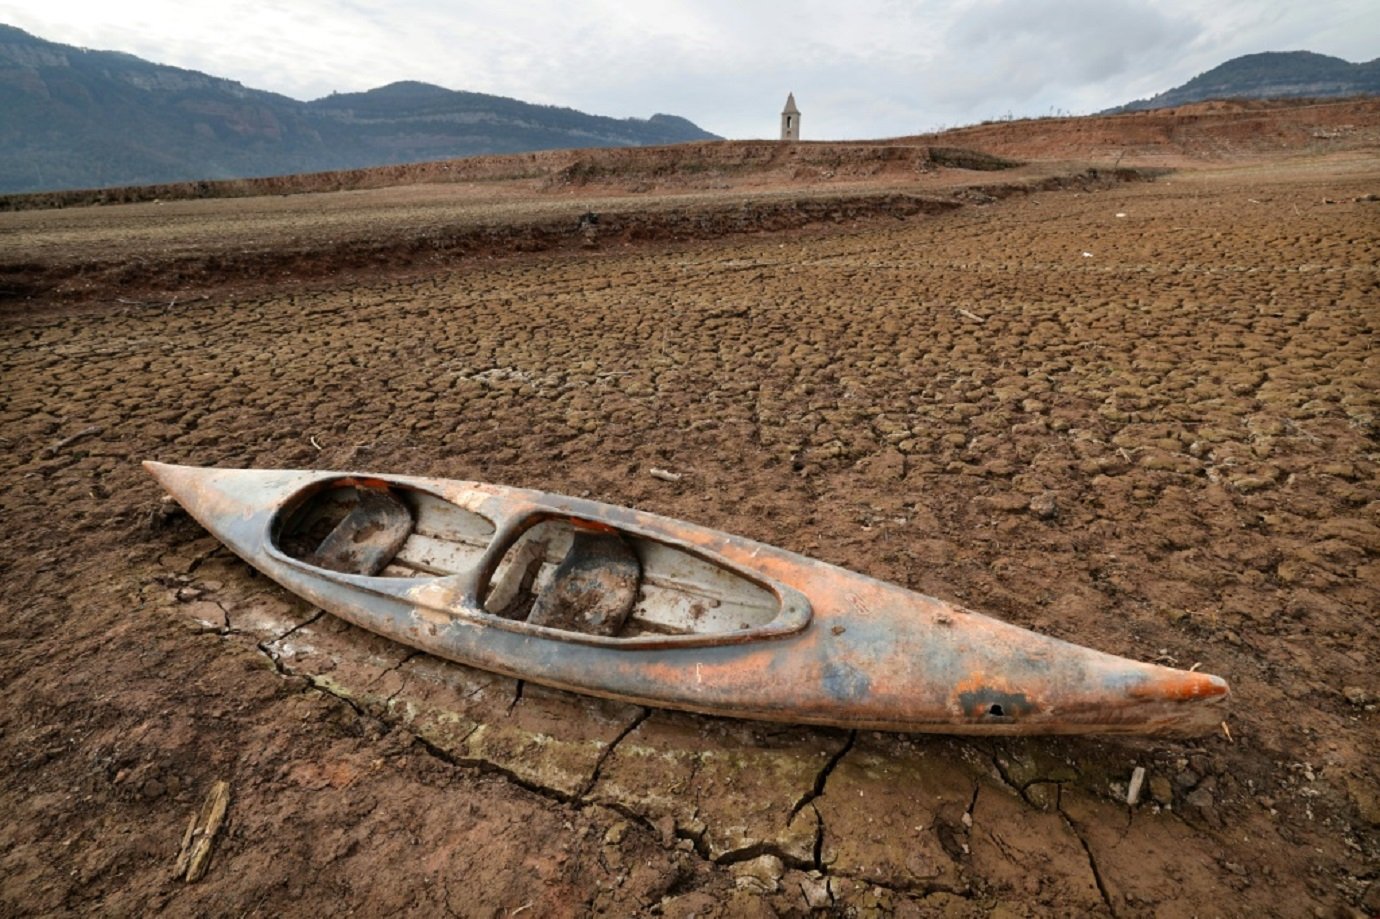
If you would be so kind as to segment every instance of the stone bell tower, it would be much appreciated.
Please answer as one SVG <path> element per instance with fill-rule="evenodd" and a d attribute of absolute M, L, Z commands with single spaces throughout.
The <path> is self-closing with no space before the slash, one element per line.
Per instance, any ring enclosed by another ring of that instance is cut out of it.
<path fill-rule="evenodd" d="M 780 140 L 785 141 L 798 141 L 800 137 L 799 129 L 801 116 L 792 92 L 788 94 L 787 100 L 781 116 L 781 133 Z"/>

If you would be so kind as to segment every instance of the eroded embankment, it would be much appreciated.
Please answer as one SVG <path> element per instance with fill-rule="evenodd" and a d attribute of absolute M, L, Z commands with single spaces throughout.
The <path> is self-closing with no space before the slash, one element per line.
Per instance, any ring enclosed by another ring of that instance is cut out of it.
<path fill-rule="evenodd" d="M 995 172 L 1020 166 L 1016 161 L 971 149 L 906 142 L 811 142 L 784 144 L 766 141 L 722 141 L 661 146 L 538 151 L 268 177 L 176 182 L 0 195 L 0 212 L 197 199 L 214 199 L 363 190 L 410 185 L 534 180 L 549 187 L 606 183 L 651 182 L 679 184 L 694 180 L 773 176 L 806 181 L 826 172 L 832 175 L 875 175 L 880 172 L 907 173 L 931 171 L 943 167 Z"/>
<path fill-rule="evenodd" d="M 645 208 L 631 209 L 624 203 L 609 212 L 580 211 L 574 204 L 568 217 L 515 218 L 503 223 L 466 223 L 379 232 L 362 215 L 356 230 L 332 237 L 305 237 L 288 243 L 267 239 L 248 246 L 227 241 L 188 253 L 149 251 L 134 259 L 125 255 L 51 261 L 24 259 L 0 263 L 0 304 L 43 299 L 68 302 L 136 299 L 154 292 L 185 297 L 187 292 L 287 279 L 308 280 L 356 270 L 399 272 L 448 263 L 458 259 L 565 250 L 592 250 L 611 244 L 634 244 L 795 230 L 812 225 L 838 224 L 882 218 L 904 219 L 922 215 L 935 215 L 1016 195 L 1063 189 L 1093 190 L 1125 182 L 1154 180 L 1164 170 L 1091 169 L 1016 182 L 995 182 L 963 186 L 946 195 L 924 195 L 895 190 L 831 195 L 805 195 L 773 198 L 740 196 L 679 206 L 658 206 L 653 199 Z M 226 220 L 234 218 L 235 201 L 226 201 Z"/>

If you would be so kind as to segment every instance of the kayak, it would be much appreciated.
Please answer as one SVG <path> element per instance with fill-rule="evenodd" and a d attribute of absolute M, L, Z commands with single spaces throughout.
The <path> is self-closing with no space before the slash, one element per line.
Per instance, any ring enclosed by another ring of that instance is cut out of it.
<path fill-rule="evenodd" d="M 1218 728 L 1230 691 L 1223 678 L 1118 657 L 1017 627 L 947 602 L 745 538 L 632 509 L 517 487 L 433 478 L 343 472 L 201 468 L 146 462 L 145 467 L 196 520 L 240 557 L 288 590 L 350 623 L 441 658 L 552 687 L 643 705 L 729 717 L 889 731 L 995 735 L 1106 733 L 1192 736 Z"/>

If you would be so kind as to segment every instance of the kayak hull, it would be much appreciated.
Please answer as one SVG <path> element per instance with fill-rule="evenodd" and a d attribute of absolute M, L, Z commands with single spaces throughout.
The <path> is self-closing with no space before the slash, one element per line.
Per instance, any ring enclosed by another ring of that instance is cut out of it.
<path fill-rule="evenodd" d="M 235 553 L 285 588 L 348 622 L 438 657 L 548 686 L 643 705 L 740 718 L 893 731 L 996 735 L 1100 733 L 1191 736 L 1218 728 L 1230 692 L 1222 678 L 1128 660 L 1017 627 L 946 602 L 764 544 L 636 510 L 525 489 L 453 480 L 336 472 L 210 469 L 149 463 L 144 466 L 188 512 Z M 542 521 L 568 521 L 613 532 L 636 543 L 645 561 L 676 553 L 750 583 L 747 589 L 770 600 L 769 620 L 705 633 L 600 635 L 538 625 L 490 613 L 485 607 L 512 544 Z M 406 578 L 336 571 L 285 551 L 280 536 L 292 509 L 319 490 L 345 483 L 421 494 L 484 520 L 493 530 L 459 571 Z"/>

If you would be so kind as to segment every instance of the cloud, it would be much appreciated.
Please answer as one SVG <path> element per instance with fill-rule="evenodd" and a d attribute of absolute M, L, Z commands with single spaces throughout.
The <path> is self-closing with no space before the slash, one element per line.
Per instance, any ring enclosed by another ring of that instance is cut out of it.
<path fill-rule="evenodd" d="M 127 51 L 154 61 L 196 69 L 304 100 L 409 79 L 620 117 L 676 113 L 728 137 L 773 137 L 787 91 L 797 93 L 806 138 L 890 137 L 1000 116 L 1094 111 L 1166 90 L 1240 53 L 1304 48 L 1360 61 L 1375 56 L 1374 36 L 1380 33 L 1380 5 L 1371 0 L 1215 0 L 922 0 L 852 0 L 845 9 L 832 0 L 798 0 L 787 7 L 729 0 L 528 0 L 516 5 L 477 0 L 400 0 L 383 6 L 358 0 L 220 0 L 212 5 L 179 0 L 46 0 L 41 4 L 0 0 L 0 20 L 54 41 Z"/>
<path fill-rule="evenodd" d="M 963 75 L 948 86 L 942 100 L 971 107 L 986 99 L 1001 99 L 1012 105 L 1053 94 L 1060 90 L 1101 83 L 1144 67 L 1146 63 L 1171 59 L 1198 36 L 1202 27 L 1190 18 L 1124 0 L 1045 0 L 1041 3 L 1018 0 L 984 0 L 971 6 L 947 36 L 944 68 Z"/>

